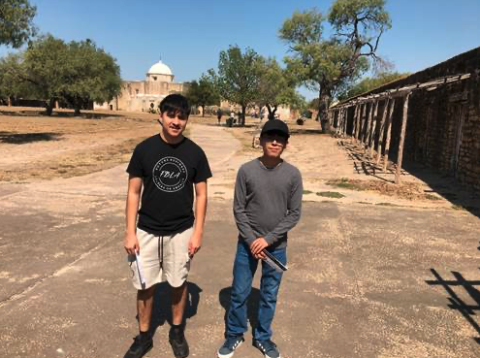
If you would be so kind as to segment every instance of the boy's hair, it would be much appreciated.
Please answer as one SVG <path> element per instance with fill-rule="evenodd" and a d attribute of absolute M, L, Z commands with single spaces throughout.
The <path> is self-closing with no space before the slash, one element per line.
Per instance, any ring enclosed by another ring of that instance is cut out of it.
<path fill-rule="evenodd" d="M 174 114 L 172 115 L 178 114 L 181 116 L 188 118 L 190 114 L 191 110 L 189 103 L 186 97 L 180 94 L 170 94 L 161 101 L 159 108 L 161 113 Z"/>

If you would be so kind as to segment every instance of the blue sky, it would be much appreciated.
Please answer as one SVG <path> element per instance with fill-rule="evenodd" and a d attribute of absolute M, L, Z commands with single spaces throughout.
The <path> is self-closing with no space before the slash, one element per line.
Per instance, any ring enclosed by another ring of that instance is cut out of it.
<path fill-rule="evenodd" d="M 278 30 L 284 21 L 296 10 L 304 10 L 316 7 L 325 14 L 333 1 L 329 0 L 173 0 L 31 0 L 37 7 L 37 15 L 34 21 L 41 32 L 52 34 L 67 41 L 90 38 L 116 58 L 121 68 L 123 78 L 127 80 L 142 80 L 151 65 L 161 59 L 169 65 L 176 76 L 175 80 L 180 82 L 194 80 L 210 68 L 217 68 L 219 52 L 234 43 L 243 48 L 250 47 L 262 55 L 276 57 L 280 62 L 287 53 L 287 47 L 278 37 Z M 393 63 L 398 72 L 416 72 L 471 49 L 480 46 L 480 0 L 387 0 L 387 8 L 392 19 L 392 29 L 385 33 L 379 47 L 379 53 Z M 0 56 L 12 50 L 0 46 Z M 301 90 L 309 100 L 315 95 Z"/>

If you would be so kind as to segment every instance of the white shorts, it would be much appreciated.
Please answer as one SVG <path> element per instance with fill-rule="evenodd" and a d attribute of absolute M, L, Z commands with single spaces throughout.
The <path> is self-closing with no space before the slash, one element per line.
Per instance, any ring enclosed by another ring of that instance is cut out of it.
<path fill-rule="evenodd" d="M 137 228 L 137 236 L 140 247 L 140 256 L 139 254 L 141 273 L 144 280 L 144 284 L 141 283 L 137 265 L 136 257 L 129 255 L 128 260 L 132 274 L 132 280 L 134 287 L 138 290 L 144 290 L 158 283 L 166 281 L 173 287 L 179 287 L 184 283 L 187 278 L 190 267 L 190 259 L 188 251 L 188 244 L 194 229 L 190 228 L 182 232 L 173 235 L 157 236 L 149 233 Z"/>

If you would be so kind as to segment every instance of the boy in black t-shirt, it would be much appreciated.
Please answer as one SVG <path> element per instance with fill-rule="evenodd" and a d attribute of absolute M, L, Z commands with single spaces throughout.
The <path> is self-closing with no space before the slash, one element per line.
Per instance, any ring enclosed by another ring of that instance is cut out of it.
<path fill-rule="evenodd" d="M 162 127 L 160 134 L 149 138 L 138 145 L 135 149 L 128 167 L 129 179 L 126 213 L 126 230 L 124 246 L 129 256 L 129 261 L 133 276 L 133 283 L 137 291 L 137 304 L 139 327 L 140 332 L 127 352 L 125 358 L 141 358 L 153 347 L 150 326 L 155 286 L 158 282 L 167 281 L 172 288 L 172 325 L 169 335 L 169 340 L 176 357 L 188 357 L 189 351 L 183 330 L 183 315 L 187 297 L 187 289 L 186 280 L 191 260 L 201 246 L 207 202 L 207 179 L 212 176 L 207 159 L 202 149 L 192 141 L 183 136 L 190 112 L 190 107 L 186 98 L 178 94 L 173 94 L 166 97 L 160 104 L 160 123 Z M 195 216 L 192 210 L 195 195 Z M 141 205 L 139 210 L 140 196 Z"/>

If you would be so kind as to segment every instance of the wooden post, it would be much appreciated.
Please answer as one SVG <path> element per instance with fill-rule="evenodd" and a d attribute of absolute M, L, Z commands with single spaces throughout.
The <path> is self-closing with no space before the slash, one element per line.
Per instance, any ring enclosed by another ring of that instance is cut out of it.
<path fill-rule="evenodd" d="M 348 118 L 348 107 L 345 107 L 343 113 L 343 134 L 345 135 L 347 134 Z"/>
<path fill-rule="evenodd" d="M 390 103 L 390 98 L 387 98 L 385 101 L 384 109 L 380 126 L 379 131 L 379 137 L 376 149 L 377 155 L 377 159 L 376 164 L 378 165 L 380 161 L 381 157 L 381 152 L 383 145 L 383 141 L 385 133 L 385 123 L 387 116 L 388 111 L 388 107 Z"/>
<path fill-rule="evenodd" d="M 392 118 L 396 100 L 393 98 L 391 102 L 389 113 L 386 124 L 386 131 L 387 135 L 386 140 L 384 154 L 384 161 L 383 172 L 386 172 L 387 167 L 388 163 L 388 157 L 390 148 L 391 134 L 391 130 Z"/>
<path fill-rule="evenodd" d="M 354 112 L 353 124 L 352 131 L 351 135 L 352 139 L 355 139 L 355 135 L 356 131 L 357 123 L 356 123 L 358 115 L 359 104 L 358 103 L 355 107 Z"/>
<path fill-rule="evenodd" d="M 409 100 L 411 93 L 410 91 L 405 97 L 404 102 L 403 110 L 402 123 L 400 135 L 400 139 L 398 151 L 397 162 L 396 176 L 395 180 L 396 184 L 400 184 L 401 180 L 400 178 L 403 159 L 403 155 L 406 132 L 408 117 L 408 112 Z"/>
<path fill-rule="evenodd" d="M 359 140 L 361 139 L 361 134 L 362 124 L 363 112 L 365 108 L 365 104 L 361 104 L 359 110 L 359 112 L 357 118 L 356 134 L 355 135 L 356 139 Z"/>
<path fill-rule="evenodd" d="M 369 138 L 370 131 L 372 119 L 373 118 L 374 104 L 372 101 L 369 106 L 368 116 L 366 117 L 364 134 L 363 141 L 365 145 L 366 148 L 368 148 Z"/>
<path fill-rule="evenodd" d="M 374 112 L 372 118 L 371 128 L 369 136 L 368 143 L 370 147 L 370 154 L 373 158 L 373 154 L 375 145 L 375 138 L 377 119 L 379 101 L 375 101 L 374 108 Z"/>

